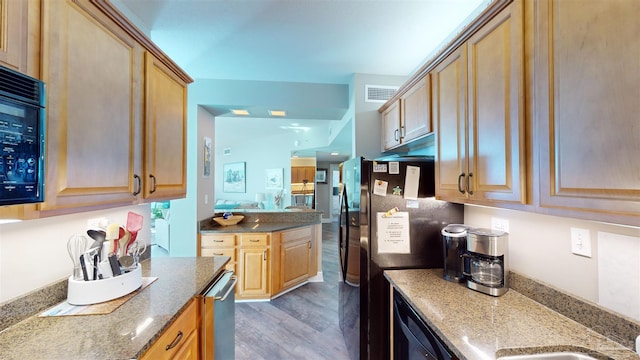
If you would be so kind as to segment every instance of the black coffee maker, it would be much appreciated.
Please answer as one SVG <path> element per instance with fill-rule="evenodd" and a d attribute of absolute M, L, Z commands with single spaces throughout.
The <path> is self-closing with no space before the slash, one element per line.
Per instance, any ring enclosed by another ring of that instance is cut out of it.
<path fill-rule="evenodd" d="M 441 230 L 443 242 L 444 256 L 444 279 L 453 282 L 463 282 L 465 279 L 463 272 L 464 266 L 464 262 L 463 255 L 465 254 L 467 247 L 466 243 L 467 239 L 467 233 L 469 229 L 466 225 L 458 224 L 450 224 Z"/>

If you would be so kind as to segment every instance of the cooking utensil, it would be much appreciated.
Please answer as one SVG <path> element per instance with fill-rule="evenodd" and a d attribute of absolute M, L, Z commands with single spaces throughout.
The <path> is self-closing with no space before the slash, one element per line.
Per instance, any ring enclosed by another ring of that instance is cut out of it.
<path fill-rule="evenodd" d="M 116 242 L 119 237 L 119 232 L 120 226 L 117 224 L 111 224 L 107 227 L 106 236 L 106 241 L 110 241 L 107 245 L 109 250 L 110 249 L 114 249 L 113 252 L 115 252 L 117 244 L 117 242 Z"/>
<path fill-rule="evenodd" d="M 99 260 L 101 260 L 102 256 L 102 252 L 103 244 L 106 238 L 106 232 L 102 230 L 97 230 L 89 229 L 91 230 L 87 230 L 87 234 L 93 239 L 94 239 L 94 242 L 91 246 L 91 248 L 98 248 L 98 252 Z"/>
<path fill-rule="evenodd" d="M 132 256 L 134 260 L 134 264 L 136 267 L 139 262 L 139 257 L 145 252 L 147 248 L 147 244 L 143 242 L 141 246 L 140 244 L 140 240 L 136 240 L 130 247 L 128 251 L 128 254 Z"/>
<path fill-rule="evenodd" d="M 114 277 L 122 274 L 119 266 L 117 258 L 115 253 L 111 253 L 108 258 L 112 273 Z"/>
<path fill-rule="evenodd" d="M 73 234 L 68 240 L 67 245 L 67 249 L 72 261 L 74 266 L 72 275 L 74 280 L 79 280 L 83 278 L 83 276 L 80 262 L 80 258 L 86 250 L 87 246 L 87 241 L 86 237 L 78 234 Z"/>
<path fill-rule="evenodd" d="M 83 276 L 84 281 L 89 281 L 88 275 L 85 262 L 85 256 L 83 253 L 79 258 L 79 260 Z"/>
<path fill-rule="evenodd" d="M 131 234 L 129 242 L 126 244 L 125 253 L 129 253 L 128 252 L 129 247 L 135 242 L 138 233 L 141 229 L 143 224 L 143 216 L 139 214 L 132 212 L 128 212 L 127 219 L 126 230 L 130 232 Z"/>
<path fill-rule="evenodd" d="M 130 239 L 131 233 L 123 228 L 121 228 L 121 233 L 124 232 L 122 236 L 118 239 L 117 244 L 118 252 L 117 250 L 118 257 L 122 257 L 122 256 L 126 255 L 126 251 L 127 243 L 128 245 Z"/>

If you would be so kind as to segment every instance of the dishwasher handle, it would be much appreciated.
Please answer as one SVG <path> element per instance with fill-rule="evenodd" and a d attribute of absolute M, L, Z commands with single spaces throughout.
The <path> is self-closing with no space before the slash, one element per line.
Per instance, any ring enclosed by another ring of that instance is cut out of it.
<path fill-rule="evenodd" d="M 219 301 L 225 301 L 229 294 L 233 291 L 238 280 L 237 276 L 233 274 L 230 278 L 230 280 L 225 287 L 226 291 L 225 291 L 224 287 L 220 292 L 224 291 L 224 296 L 217 295 L 217 293 L 214 297 L 214 300 Z"/>

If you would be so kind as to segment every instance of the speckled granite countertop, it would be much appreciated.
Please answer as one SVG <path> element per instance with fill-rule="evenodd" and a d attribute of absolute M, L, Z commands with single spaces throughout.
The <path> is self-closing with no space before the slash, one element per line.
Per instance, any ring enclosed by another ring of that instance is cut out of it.
<path fill-rule="evenodd" d="M 416 269 L 412 270 L 385 270 L 385 276 L 396 289 L 401 293 L 424 320 L 460 359 L 494 359 L 500 356 L 520 354 L 560 351 L 573 351 L 578 352 L 597 351 L 589 355 L 597 358 L 628 359 L 640 359 L 637 354 L 617 343 L 511 289 L 501 297 L 494 297 L 468 289 L 465 285 L 446 281 L 442 278 L 442 269 Z"/>
<path fill-rule="evenodd" d="M 321 218 L 322 212 L 310 210 L 304 211 L 269 211 L 261 212 L 257 211 L 249 212 L 233 212 L 234 215 L 242 215 L 246 217 L 237 225 L 221 226 L 211 219 L 200 221 L 199 226 L 200 233 L 239 233 L 262 232 L 272 232 L 284 230 L 321 223 Z M 217 216 L 222 214 L 215 214 Z"/>
<path fill-rule="evenodd" d="M 154 258 L 141 262 L 144 277 L 154 276 L 158 279 L 110 314 L 102 315 L 47 317 L 32 316 L 0 332 L 0 359 L 6 360 L 17 359 L 132 359 L 139 358 L 173 320 L 178 317 L 193 296 L 202 293 L 222 270 L 224 265 L 229 261 L 229 257 L 215 256 L 217 257 Z M 149 323 L 143 330 L 138 330 L 141 325 Z"/>

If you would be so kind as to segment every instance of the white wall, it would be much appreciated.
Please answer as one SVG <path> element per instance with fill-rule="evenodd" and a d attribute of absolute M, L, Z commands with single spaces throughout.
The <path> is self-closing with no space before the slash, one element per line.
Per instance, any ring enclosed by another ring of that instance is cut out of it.
<path fill-rule="evenodd" d="M 146 204 L 101 211 L 89 212 L 32 220 L 0 225 L 0 303 L 24 295 L 33 290 L 38 289 L 67 278 L 71 273 L 73 265 L 67 250 L 67 242 L 69 237 L 75 233 L 86 234 L 88 220 L 93 218 L 106 217 L 109 223 L 115 223 L 126 225 L 127 214 L 130 210 L 144 216 L 143 227 L 137 238 L 150 241 L 150 206 Z M 94 241 L 87 236 L 90 245 Z"/>
<path fill-rule="evenodd" d="M 475 227 L 491 228 L 492 218 L 508 219 L 509 223 L 509 260 L 511 269 L 521 274 L 540 281 L 633 318 L 640 321 L 640 228 L 629 227 L 518 211 L 472 206 L 465 206 L 465 224 Z M 572 227 L 588 230 L 591 240 L 592 258 L 572 254 L 570 236 Z M 615 307 L 604 296 L 614 286 L 620 286 L 618 293 L 624 305 Z M 605 238 L 603 234 L 613 234 L 625 236 L 620 246 Z M 604 252 L 610 252 L 609 247 L 616 245 L 613 257 L 599 255 Z"/>

